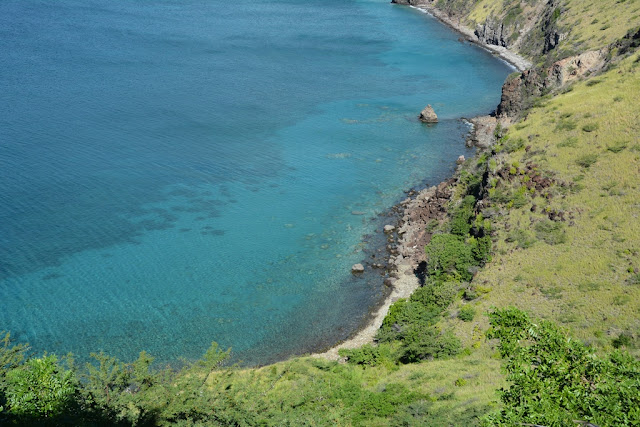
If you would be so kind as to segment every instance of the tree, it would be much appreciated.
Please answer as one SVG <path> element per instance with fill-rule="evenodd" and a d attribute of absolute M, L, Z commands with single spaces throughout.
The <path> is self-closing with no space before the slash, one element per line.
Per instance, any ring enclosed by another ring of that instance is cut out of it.
<path fill-rule="evenodd" d="M 53 355 L 46 355 L 40 358 L 33 358 L 28 360 L 22 365 L 8 371 L 6 375 L 6 396 L 10 413 L 22 416 L 43 417 L 53 417 L 59 415 L 72 403 L 76 388 L 73 372 L 59 368 L 57 357 Z"/>

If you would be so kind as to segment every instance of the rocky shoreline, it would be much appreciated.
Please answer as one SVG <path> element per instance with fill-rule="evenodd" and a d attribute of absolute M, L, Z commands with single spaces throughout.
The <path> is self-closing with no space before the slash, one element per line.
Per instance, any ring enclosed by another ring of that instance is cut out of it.
<path fill-rule="evenodd" d="M 410 190 L 407 194 L 407 198 L 390 209 L 391 217 L 397 218 L 397 224 L 389 224 L 379 232 L 388 235 L 386 248 L 388 256 L 386 278 L 384 284 L 390 288 L 390 292 L 379 306 L 373 310 L 366 325 L 360 329 L 350 338 L 323 352 L 311 354 L 312 357 L 320 357 L 330 360 L 342 360 L 338 353 L 340 349 L 354 349 L 374 342 L 376 334 L 381 327 L 391 305 L 401 298 L 409 298 L 416 289 L 421 286 L 422 274 L 425 266 L 426 256 L 424 249 L 431 239 L 433 232 L 446 217 L 449 203 L 453 195 L 453 189 L 458 180 L 458 170 L 453 176 L 437 185 L 419 190 Z M 495 141 L 494 132 L 497 122 L 496 118 L 491 116 L 481 116 L 467 120 L 472 127 L 467 138 L 467 145 L 481 148 L 489 148 Z M 379 263 L 374 266 L 383 267 Z M 368 268 L 373 267 L 367 263 Z"/>
<path fill-rule="evenodd" d="M 416 2 L 409 0 L 392 0 L 392 3 L 407 5 L 427 13 L 464 36 L 466 40 L 479 46 L 495 54 L 507 62 L 519 71 L 524 71 L 532 67 L 532 63 L 514 52 L 503 46 L 493 45 L 485 43 L 478 38 L 474 31 L 452 18 L 442 11 L 437 9 L 433 3 Z"/>
<path fill-rule="evenodd" d="M 390 287 L 391 291 L 382 303 L 372 315 L 370 321 L 351 338 L 333 347 L 326 352 L 313 354 L 314 357 L 321 357 L 331 360 L 339 360 L 338 350 L 357 348 L 368 343 L 372 343 L 391 305 L 401 298 L 408 298 L 420 285 L 420 266 L 425 260 L 424 246 L 430 241 L 432 235 L 431 230 L 446 217 L 446 209 L 452 195 L 452 187 L 458 180 L 454 177 L 442 182 L 438 185 L 418 191 L 409 191 L 409 197 L 393 207 L 392 211 L 398 212 L 399 219 L 397 224 L 392 227 L 386 227 L 388 236 L 388 277 L 385 281 L 385 285 Z"/>
<path fill-rule="evenodd" d="M 409 191 L 409 197 L 392 208 L 399 216 L 398 224 L 394 225 L 394 229 L 387 228 L 388 240 L 387 250 L 389 254 L 388 265 L 388 277 L 384 283 L 392 289 L 380 306 L 373 312 L 368 323 L 351 338 L 336 345 L 327 351 L 313 354 L 312 357 L 320 357 L 332 360 L 340 360 L 339 350 L 357 348 L 373 342 L 391 305 L 399 299 L 408 297 L 421 285 L 420 281 L 421 269 L 426 261 L 424 248 L 429 242 L 432 235 L 431 231 L 445 218 L 448 204 L 452 195 L 452 189 L 457 181 L 457 174 L 437 185 L 418 191 Z M 392 0 L 393 3 L 409 5 L 433 16 L 442 22 L 465 36 L 467 41 L 474 43 L 494 53 L 520 71 L 530 68 L 532 64 L 521 56 L 501 46 L 489 45 L 479 40 L 473 31 L 457 22 L 431 4 L 427 3 L 415 4 L 409 0 Z M 472 126 L 466 145 L 486 149 L 495 142 L 495 131 L 497 124 L 503 120 L 488 115 L 467 119 Z"/>

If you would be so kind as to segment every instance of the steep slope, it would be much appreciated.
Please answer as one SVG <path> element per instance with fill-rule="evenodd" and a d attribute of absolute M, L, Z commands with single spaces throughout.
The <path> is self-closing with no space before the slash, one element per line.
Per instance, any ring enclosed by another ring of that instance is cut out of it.
<path fill-rule="evenodd" d="M 525 118 L 510 129 L 495 148 L 496 153 L 488 159 L 488 197 L 483 212 L 494 224 L 494 259 L 473 279 L 476 285 L 490 290 L 472 304 L 481 312 L 493 307 L 517 306 L 539 317 L 553 320 L 569 328 L 573 335 L 588 343 L 606 349 L 623 344 L 638 356 L 638 332 L 640 328 L 640 282 L 638 256 L 640 245 L 640 179 L 640 113 L 635 100 L 640 91 L 640 55 L 634 54 L 603 74 L 575 84 L 559 95 L 542 99 L 530 110 Z M 472 325 L 459 323 L 460 336 L 472 335 Z M 479 317 L 477 326 L 486 330 L 487 320 Z"/>

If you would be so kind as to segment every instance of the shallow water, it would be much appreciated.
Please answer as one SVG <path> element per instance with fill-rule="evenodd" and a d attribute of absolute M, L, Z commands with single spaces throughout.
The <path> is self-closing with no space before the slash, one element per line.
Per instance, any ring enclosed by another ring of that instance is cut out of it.
<path fill-rule="evenodd" d="M 349 267 L 364 258 L 362 239 L 381 225 L 376 216 L 401 199 L 402 191 L 427 181 L 433 184 L 451 172 L 455 158 L 465 152 L 463 137 L 468 128 L 457 119 L 489 112 L 499 101 L 500 87 L 510 68 L 481 49 L 457 41 L 458 35 L 421 12 L 381 1 L 277 1 L 228 4 L 219 0 L 195 1 L 6 0 L 0 3 L 0 210 L 0 326 L 39 352 L 75 353 L 81 358 L 98 349 L 129 360 L 145 349 L 162 361 L 199 357 L 213 340 L 233 349 L 234 359 L 257 365 L 325 346 L 352 333 L 383 294 L 382 280 L 373 274 L 354 279 Z M 414 118 L 428 102 L 434 106 L 442 122 L 429 128 Z"/>

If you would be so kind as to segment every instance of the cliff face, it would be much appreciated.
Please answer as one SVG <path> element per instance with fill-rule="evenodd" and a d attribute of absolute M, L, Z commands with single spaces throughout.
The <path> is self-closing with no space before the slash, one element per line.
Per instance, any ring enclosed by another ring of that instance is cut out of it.
<path fill-rule="evenodd" d="M 501 100 L 496 112 L 497 117 L 513 119 L 518 118 L 524 111 L 530 107 L 536 98 L 565 86 L 573 81 L 598 72 L 606 67 L 608 48 L 597 51 L 590 51 L 554 62 L 548 67 L 540 66 L 524 71 L 519 75 L 508 80 L 503 84 Z"/>
<path fill-rule="evenodd" d="M 535 57 L 555 48 L 566 37 L 566 33 L 556 24 L 562 11 L 561 0 L 532 1 L 506 0 L 497 7 L 491 0 L 392 0 L 393 3 L 417 6 L 426 6 L 435 8 L 444 13 L 452 20 L 473 29 L 479 41 L 489 45 L 500 46 L 513 49 L 530 57 Z M 487 13 L 481 13 L 486 9 L 491 10 Z"/>
<path fill-rule="evenodd" d="M 502 118 L 517 119 L 531 106 L 535 98 L 557 90 L 575 81 L 602 71 L 610 61 L 631 51 L 640 44 L 640 29 L 624 30 L 629 23 L 633 6 L 628 2 L 619 3 L 614 0 L 604 0 L 600 3 L 589 3 L 580 0 L 392 0 L 397 3 L 426 7 L 446 17 L 449 22 L 472 29 L 478 41 L 487 45 L 506 48 L 530 60 L 536 65 L 516 76 L 511 76 L 504 85 L 500 104 L 497 109 L 497 115 Z M 604 16 L 603 10 L 611 11 Z M 627 31 L 627 35 L 620 38 Z"/>

